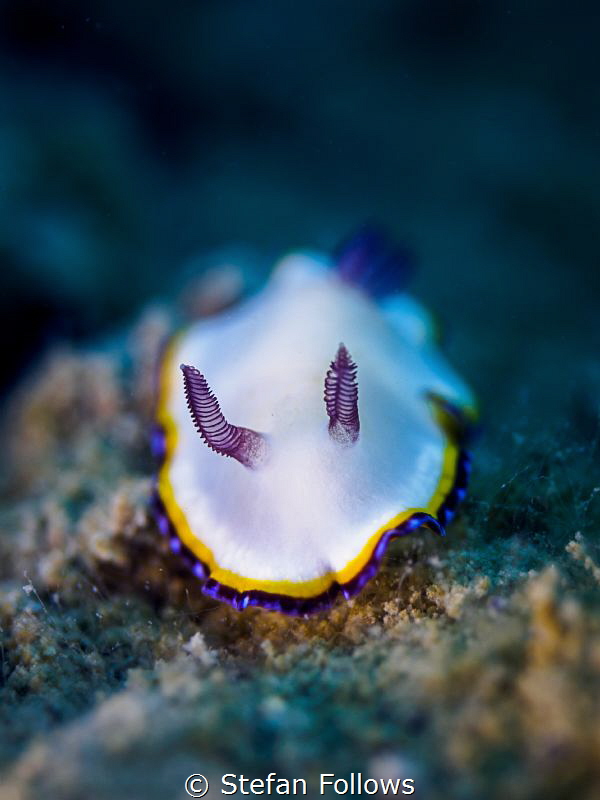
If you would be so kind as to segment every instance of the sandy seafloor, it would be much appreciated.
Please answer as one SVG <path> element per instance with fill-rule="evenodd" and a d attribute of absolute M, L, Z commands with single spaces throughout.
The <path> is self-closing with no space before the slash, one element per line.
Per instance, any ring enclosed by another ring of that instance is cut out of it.
<path fill-rule="evenodd" d="M 2 508 L 0 547 L 0 738 L 1 798 L 184 798 L 183 781 L 188 774 L 201 771 L 218 787 L 222 773 L 305 777 L 315 797 L 319 772 L 413 778 L 422 798 L 595 798 L 600 791 L 600 583 L 597 364 L 592 353 L 547 327 L 533 325 L 525 303 L 516 307 L 503 335 L 485 328 L 480 311 L 448 348 L 484 396 L 482 433 L 473 446 L 474 474 L 469 499 L 443 541 L 424 531 L 394 545 L 379 575 L 354 602 L 338 602 L 332 610 L 302 621 L 255 609 L 239 613 L 204 597 L 157 532 L 148 504 L 154 468 L 147 437 L 152 415 L 154 366 L 160 342 L 173 323 L 173 307 L 150 307 L 128 329 L 100 346 L 55 350 L 37 363 L 11 397 L 6 434 L 10 470 Z"/>
<path fill-rule="evenodd" d="M 600 795 L 600 366 L 598 74 L 594 3 L 581 14 L 500 3 L 435 3 L 431 14 L 419 3 L 320 3 L 317 15 L 303 2 L 292 15 L 269 2 L 184 4 L 132 13 L 126 4 L 91 4 L 83 20 L 74 2 L 30 28 L 20 0 L 0 27 L 0 104 L 11 111 L 0 124 L 0 314 L 4 386 L 0 515 L 0 800 L 183 800 L 185 777 L 201 771 L 217 790 L 222 773 L 306 778 L 314 796 L 319 772 L 413 779 L 422 800 L 596 800 Z M 393 545 L 380 573 L 356 600 L 304 621 L 254 609 L 239 613 L 205 598 L 159 534 L 147 504 L 155 470 L 149 446 L 156 360 L 164 336 L 214 300 L 197 277 L 214 246 L 249 244 L 260 257 L 242 262 L 241 283 L 257 286 L 272 255 L 291 246 L 326 247 L 370 216 L 410 245 L 418 263 L 411 290 L 440 318 L 448 358 L 480 397 L 482 430 L 472 447 L 474 467 L 469 497 L 443 540 L 423 531 Z M 40 347 L 36 336 L 58 322 L 63 342 Z"/>

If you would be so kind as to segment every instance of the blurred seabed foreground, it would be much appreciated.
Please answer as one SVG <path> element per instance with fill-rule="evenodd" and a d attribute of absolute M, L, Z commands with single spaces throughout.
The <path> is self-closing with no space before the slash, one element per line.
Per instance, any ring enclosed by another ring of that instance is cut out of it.
<path fill-rule="evenodd" d="M 0 568 L 2 797 L 111 798 L 180 796 L 186 775 L 201 771 L 218 787 L 223 773 L 304 777 L 314 788 L 320 772 L 414 779 L 420 795 L 428 798 L 595 797 L 600 789 L 598 702 L 600 698 L 600 551 L 597 541 L 600 496 L 597 419 L 587 393 L 571 404 L 560 422 L 540 432 L 527 403 L 494 421 L 475 446 L 475 477 L 469 501 L 443 541 L 424 531 L 397 543 L 378 576 L 354 602 L 339 602 L 332 611 L 301 621 L 254 609 L 239 613 L 205 598 L 157 531 L 149 506 L 153 467 L 148 441 L 153 406 L 155 363 L 170 322 L 169 309 L 149 309 L 127 334 L 102 351 L 63 349 L 47 356 L 13 395 L 8 414 L 9 467 L 1 515 Z"/>

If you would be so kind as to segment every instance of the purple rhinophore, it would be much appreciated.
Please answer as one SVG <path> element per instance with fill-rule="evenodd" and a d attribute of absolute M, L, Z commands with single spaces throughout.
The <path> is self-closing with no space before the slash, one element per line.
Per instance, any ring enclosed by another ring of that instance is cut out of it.
<path fill-rule="evenodd" d="M 358 410 L 358 386 L 356 374 L 357 368 L 344 344 L 340 344 L 335 359 L 331 363 L 325 379 L 325 385 L 324 398 L 329 419 L 329 427 L 330 435 L 339 441 L 347 443 L 353 443 L 358 439 L 360 426 Z"/>
<path fill-rule="evenodd" d="M 248 467 L 256 467 L 265 455 L 266 447 L 265 437 L 261 434 L 249 429 L 231 424 L 224 417 L 217 399 L 210 389 L 205 378 L 195 367 L 181 364 L 184 380 L 184 387 L 187 404 L 195 426 L 206 444 L 213 450 L 222 455 L 231 457 Z"/>

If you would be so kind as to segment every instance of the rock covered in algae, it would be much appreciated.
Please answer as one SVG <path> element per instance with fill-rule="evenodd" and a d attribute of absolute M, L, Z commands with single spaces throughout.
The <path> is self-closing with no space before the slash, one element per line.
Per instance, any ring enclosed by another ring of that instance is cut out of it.
<path fill-rule="evenodd" d="M 216 787 L 225 772 L 262 777 L 271 771 L 316 785 L 319 772 L 414 778 L 419 796 L 430 798 L 577 797 L 590 800 L 600 794 L 600 721 L 600 633 L 598 523 L 598 435 L 580 434 L 575 426 L 538 437 L 524 423 L 520 439 L 493 430 L 477 445 L 475 482 L 470 500 L 443 542 L 423 532 L 396 543 L 378 576 L 357 599 L 309 619 L 290 619 L 254 608 L 241 613 L 207 599 L 157 531 L 149 505 L 154 467 L 148 445 L 157 354 L 170 322 L 167 312 L 150 310 L 127 337 L 101 352 L 57 351 L 39 364 L 13 396 L 6 420 L 7 463 L 0 525 L 0 761 L 3 798 L 68 798 L 184 797 L 183 782 L 191 772 L 203 772 Z"/>

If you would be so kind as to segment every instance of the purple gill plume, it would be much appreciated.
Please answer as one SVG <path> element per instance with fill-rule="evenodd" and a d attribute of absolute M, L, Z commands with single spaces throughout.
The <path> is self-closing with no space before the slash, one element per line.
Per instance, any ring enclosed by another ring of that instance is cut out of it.
<path fill-rule="evenodd" d="M 340 344 L 334 360 L 331 364 L 326 376 L 324 397 L 329 419 L 329 433 L 335 439 L 343 443 L 354 443 L 358 439 L 360 426 L 358 410 L 358 386 L 356 374 L 357 368 L 350 355 L 344 345 Z"/>
<path fill-rule="evenodd" d="M 247 428 L 237 426 L 228 422 L 221 411 L 218 400 L 210 389 L 204 376 L 195 367 L 182 364 L 181 369 L 183 373 L 185 394 L 189 410 L 196 428 L 207 445 L 216 452 L 222 455 L 232 457 L 247 467 L 254 468 L 260 465 L 267 453 L 267 442 L 263 435 Z"/>

